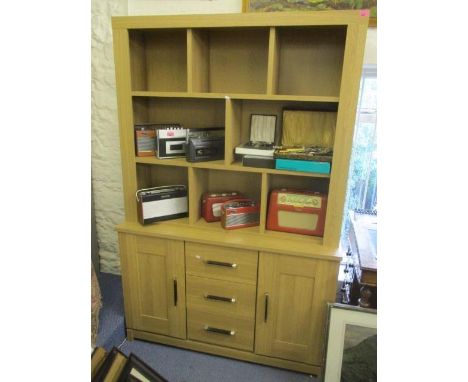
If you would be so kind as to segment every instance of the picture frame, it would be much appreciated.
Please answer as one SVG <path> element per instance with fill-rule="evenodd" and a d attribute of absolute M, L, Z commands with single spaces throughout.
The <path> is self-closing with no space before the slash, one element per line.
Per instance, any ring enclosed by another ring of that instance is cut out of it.
<path fill-rule="evenodd" d="M 293 2 L 286 0 L 242 0 L 242 12 L 262 12 L 285 11 L 302 11 L 339 10 L 369 9 L 370 11 L 369 27 L 377 27 L 377 0 L 347 0 L 336 2 L 325 1 L 327 0 L 310 2 L 306 0 L 297 0 Z"/>
<path fill-rule="evenodd" d="M 129 357 L 127 362 L 117 382 L 168 382 L 168 381 L 138 357 L 132 353 Z"/>
<path fill-rule="evenodd" d="M 337 303 L 328 303 L 328 315 L 326 339 L 324 355 L 324 371 L 322 379 L 323 382 L 377 381 L 377 310 L 373 309 L 367 309 L 354 306 Z"/>

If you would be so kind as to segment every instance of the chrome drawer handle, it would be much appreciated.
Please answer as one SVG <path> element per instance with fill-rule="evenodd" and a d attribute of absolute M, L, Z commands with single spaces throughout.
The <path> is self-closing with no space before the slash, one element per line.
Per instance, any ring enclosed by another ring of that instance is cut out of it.
<path fill-rule="evenodd" d="M 204 294 L 204 298 L 206 299 L 213 300 L 221 301 L 225 302 L 234 303 L 236 302 L 236 300 L 233 296 L 233 298 L 228 297 L 216 296 L 217 295 Z"/>
<path fill-rule="evenodd" d="M 220 334 L 233 336 L 235 335 L 235 331 L 233 330 L 229 330 L 212 327 L 205 325 L 204 328 L 205 331 L 212 332 Z"/>
<path fill-rule="evenodd" d="M 208 265 L 223 266 L 221 267 L 235 268 L 233 269 L 237 268 L 237 264 L 234 263 L 222 262 L 210 260 L 206 260 L 205 263 Z"/>

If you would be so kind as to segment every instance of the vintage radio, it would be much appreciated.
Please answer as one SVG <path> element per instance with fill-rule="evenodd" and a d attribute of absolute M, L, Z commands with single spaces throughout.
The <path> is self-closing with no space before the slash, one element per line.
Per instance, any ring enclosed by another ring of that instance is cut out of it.
<path fill-rule="evenodd" d="M 221 220 L 221 208 L 222 204 L 230 200 L 243 198 L 243 195 L 238 192 L 234 191 L 227 192 L 219 192 L 215 193 L 207 192 L 202 195 L 202 200 L 201 213 L 203 218 L 208 222 L 213 222 Z"/>
<path fill-rule="evenodd" d="M 251 199 L 243 198 L 245 199 L 238 199 L 229 201 L 222 204 L 221 209 L 221 224 L 224 229 L 233 229 L 242 228 L 259 225 L 260 215 L 260 209 L 258 203 Z"/>
<path fill-rule="evenodd" d="M 187 189 L 185 185 L 172 185 L 166 186 L 156 187 L 138 190 L 136 193 L 136 197 L 138 205 L 138 217 L 141 224 L 146 224 L 161 221 L 176 219 L 189 216 L 188 215 Z"/>
<path fill-rule="evenodd" d="M 307 235 L 323 236 L 327 203 L 327 195 L 307 190 L 285 189 L 276 189 L 271 191 L 269 201 L 267 221 L 267 229 Z"/>
<path fill-rule="evenodd" d="M 142 157 L 143 156 L 155 156 L 156 136 L 155 124 L 139 124 L 134 126 L 135 134 L 135 150 L 136 156 Z"/>
<path fill-rule="evenodd" d="M 182 128 L 179 124 L 171 124 L 169 125 L 159 125 L 156 131 L 157 141 L 157 157 L 161 159 L 179 157 L 185 157 L 186 129 Z"/>

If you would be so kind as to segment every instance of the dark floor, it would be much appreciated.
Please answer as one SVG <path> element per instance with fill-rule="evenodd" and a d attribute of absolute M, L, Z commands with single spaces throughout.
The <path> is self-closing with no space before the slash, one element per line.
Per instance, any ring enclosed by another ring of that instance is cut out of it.
<path fill-rule="evenodd" d="M 97 341 L 96 345 L 109 350 L 114 346 L 119 347 L 126 355 L 133 353 L 147 363 L 160 374 L 171 382 L 241 382 L 245 381 L 260 382 L 313 382 L 319 379 L 305 374 L 211 355 L 138 340 L 130 341 L 125 340 L 125 333 L 121 276 L 105 273 L 98 274 L 103 301 L 103 306 L 101 310 Z"/>

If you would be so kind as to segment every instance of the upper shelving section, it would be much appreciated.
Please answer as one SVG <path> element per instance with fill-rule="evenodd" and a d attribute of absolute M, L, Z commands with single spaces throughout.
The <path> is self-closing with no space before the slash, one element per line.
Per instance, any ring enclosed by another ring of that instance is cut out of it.
<path fill-rule="evenodd" d="M 368 20 L 366 11 L 321 11 L 317 12 L 289 12 L 198 15 L 113 17 L 112 21 L 122 159 L 122 168 L 126 221 L 136 230 L 157 235 L 175 235 L 187 238 L 207 236 L 214 241 L 242 247 L 289 251 L 297 242 L 302 244 L 292 252 L 304 255 L 338 248 L 343 213 L 357 99 Z M 289 146 L 312 144 L 324 125 L 333 127 L 327 147 L 333 146 L 333 160 L 330 174 L 313 173 L 243 166 L 234 148 L 250 140 L 251 114 L 277 115 L 275 144 L 284 144 L 282 124 L 291 124 L 291 112 L 298 118 L 308 118 L 306 123 L 299 124 L 293 135 L 298 137 L 298 142 L 287 140 Z M 141 157 L 135 155 L 135 124 L 180 124 L 186 128 L 225 128 L 224 159 L 195 163 L 188 162 L 184 159 L 159 159 L 153 156 Z M 270 193 L 279 188 L 302 189 L 328 195 L 323 236 L 302 235 L 276 231 L 267 224 Z M 218 224 L 204 222 L 201 215 L 200 200 L 203 193 L 233 188 L 260 202 L 260 225 L 228 233 Z M 189 194 L 189 217 L 144 227 L 139 225 L 135 195 L 137 189 L 173 184 L 187 185 Z"/>
<path fill-rule="evenodd" d="M 237 98 L 284 99 L 338 103 L 349 19 L 349 14 L 342 18 L 335 16 L 332 22 L 328 19 L 325 26 L 323 15 L 304 15 L 300 13 L 294 18 L 289 15 L 275 15 L 274 23 L 263 15 L 243 15 L 238 20 L 242 25 L 235 23 L 236 15 L 230 15 L 229 23 L 222 25 L 212 21 L 222 19 L 222 15 L 191 17 L 168 16 L 113 18 L 114 28 L 120 25 L 127 28 L 130 48 L 131 90 L 137 96 L 148 96 L 167 92 L 175 96 L 210 97 L 214 98 L 228 96 Z M 353 21 L 365 22 L 353 12 Z M 171 28 L 163 27 L 170 20 L 174 21 Z M 329 12 L 314 12 L 320 14 Z"/>

